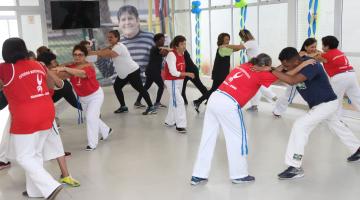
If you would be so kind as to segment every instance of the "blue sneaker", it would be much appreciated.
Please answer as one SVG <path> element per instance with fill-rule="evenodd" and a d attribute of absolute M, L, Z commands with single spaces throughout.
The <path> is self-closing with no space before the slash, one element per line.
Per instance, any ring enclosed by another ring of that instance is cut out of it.
<path fill-rule="evenodd" d="M 191 181 L 191 185 L 195 185 L 193 186 L 203 183 L 205 183 L 209 180 L 205 178 L 203 178 L 192 176 Z"/>
<path fill-rule="evenodd" d="M 287 169 L 282 172 L 283 173 L 278 174 L 278 178 L 281 180 L 285 180 L 292 179 L 300 178 L 304 176 L 304 170 L 300 167 L 301 168 L 296 168 L 291 166 L 290 165 Z"/>
<path fill-rule="evenodd" d="M 232 179 L 232 183 L 236 184 L 245 183 L 253 182 L 255 181 L 255 177 L 248 175 L 248 176 L 241 178 L 236 179 Z"/>

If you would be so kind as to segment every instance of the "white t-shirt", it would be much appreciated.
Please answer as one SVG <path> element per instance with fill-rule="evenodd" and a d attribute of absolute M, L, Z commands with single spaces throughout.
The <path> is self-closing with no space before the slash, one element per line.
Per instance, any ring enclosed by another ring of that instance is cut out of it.
<path fill-rule="evenodd" d="M 116 57 L 112 58 L 112 60 L 114 64 L 115 71 L 116 71 L 119 78 L 124 79 L 131 73 L 139 69 L 139 65 L 132 59 L 127 47 L 120 42 L 113 46 L 112 51 L 116 52 L 119 55 Z"/>
<path fill-rule="evenodd" d="M 254 40 L 250 40 L 246 42 L 243 45 L 245 46 L 248 58 L 248 60 L 249 60 L 254 57 L 258 56 L 259 52 L 258 52 L 259 50 L 257 42 Z"/>

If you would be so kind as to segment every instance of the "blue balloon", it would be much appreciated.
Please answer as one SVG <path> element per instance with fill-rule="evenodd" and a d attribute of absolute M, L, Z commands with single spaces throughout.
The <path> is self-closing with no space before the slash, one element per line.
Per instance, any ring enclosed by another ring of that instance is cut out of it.
<path fill-rule="evenodd" d="M 192 1 L 192 7 L 198 7 L 202 4 L 201 3 L 200 1 Z"/>

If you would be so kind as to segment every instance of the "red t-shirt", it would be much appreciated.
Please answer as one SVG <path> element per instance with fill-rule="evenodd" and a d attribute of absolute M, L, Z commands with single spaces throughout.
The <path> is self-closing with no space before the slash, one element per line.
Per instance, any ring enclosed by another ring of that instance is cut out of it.
<path fill-rule="evenodd" d="M 177 71 L 181 72 L 185 72 L 186 69 L 184 55 L 178 54 L 174 48 L 174 50 L 170 52 L 173 52 L 175 54 L 176 58 L 176 67 Z M 186 78 L 181 76 L 179 77 L 172 76 L 169 70 L 168 64 L 166 61 L 164 71 L 164 79 L 167 80 L 180 80 Z"/>
<path fill-rule="evenodd" d="M 82 97 L 87 96 L 95 92 L 99 89 L 100 86 L 99 83 L 96 78 L 96 74 L 95 69 L 91 66 L 87 66 L 83 68 L 80 69 L 83 70 L 84 70 L 87 76 L 86 78 L 82 78 L 74 76 L 71 77 L 70 80 L 74 89 L 78 96 Z M 76 68 L 75 64 L 68 67 L 71 68 Z"/>
<path fill-rule="evenodd" d="M 344 53 L 337 49 L 332 49 L 327 52 L 322 54 L 323 55 L 321 56 L 327 60 L 327 63 L 323 63 L 324 67 L 325 70 L 330 77 L 331 77 L 337 74 L 342 73 L 346 71 L 353 70 L 353 68 L 350 64 L 347 58 L 344 54 Z"/>
<path fill-rule="evenodd" d="M 278 79 L 270 72 L 254 72 L 250 69 L 253 65 L 250 63 L 245 63 L 240 66 L 240 68 L 236 68 L 230 72 L 223 83 L 219 86 L 219 90 L 223 91 L 233 97 L 238 103 L 242 107 L 255 95 L 261 86 L 269 87 L 269 86 Z"/>
<path fill-rule="evenodd" d="M 14 65 L 7 63 L 0 64 L 0 78 L 4 84 L 3 90 L 9 104 L 9 109 L 11 116 L 11 122 L 10 133 L 15 134 L 31 134 L 39 131 L 51 129 L 55 115 L 55 111 L 53 102 L 49 93 L 46 80 L 47 76 L 46 71 L 41 64 L 35 61 L 27 60 L 19 60 Z"/>

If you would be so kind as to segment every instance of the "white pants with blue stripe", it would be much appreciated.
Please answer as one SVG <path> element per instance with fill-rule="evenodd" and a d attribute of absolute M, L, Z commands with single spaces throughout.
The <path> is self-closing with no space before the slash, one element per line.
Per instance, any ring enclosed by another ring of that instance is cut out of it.
<path fill-rule="evenodd" d="M 271 102 L 273 101 L 272 99 L 276 97 L 276 95 L 271 89 L 264 86 L 261 86 L 259 90 L 251 100 L 250 102 L 251 106 L 258 106 L 260 103 L 261 97 L 264 96 L 265 98 Z"/>
<path fill-rule="evenodd" d="M 290 104 L 291 104 L 294 98 L 297 94 L 296 86 L 287 86 L 285 93 L 277 100 L 275 106 L 273 110 L 273 113 L 276 115 L 282 115 L 287 109 L 289 105 Z"/>
<path fill-rule="evenodd" d="M 220 127 L 223 129 L 226 144 L 229 170 L 230 179 L 236 179 L 248 176 L 248 169 L 246 155 L 245 151 L 247 151 L 246 138 L 246 133 L 242 117 L 241 111 L 236 102 L 228 96 L 216 90 L 210 97 L 206 109 L 202 135 L 197 157 L 192 175 L 201 178 L 208 178 L 214 151 Z"/>
<path fill-rule="evenodd" d="M 168 112 L 166 117 L 165 122 L 166 123 L 170 125 L 175 125 L 176 123 L 176 127 L 181 128 L 186 128 L 187 126 L 186 112 L 185 109 L 184 101 L 181 95 L 182 88 L 183 84 L 183 80 L 165 80 L 165 84 L 168 92 L 169 94 L 169 99 Z"/>

